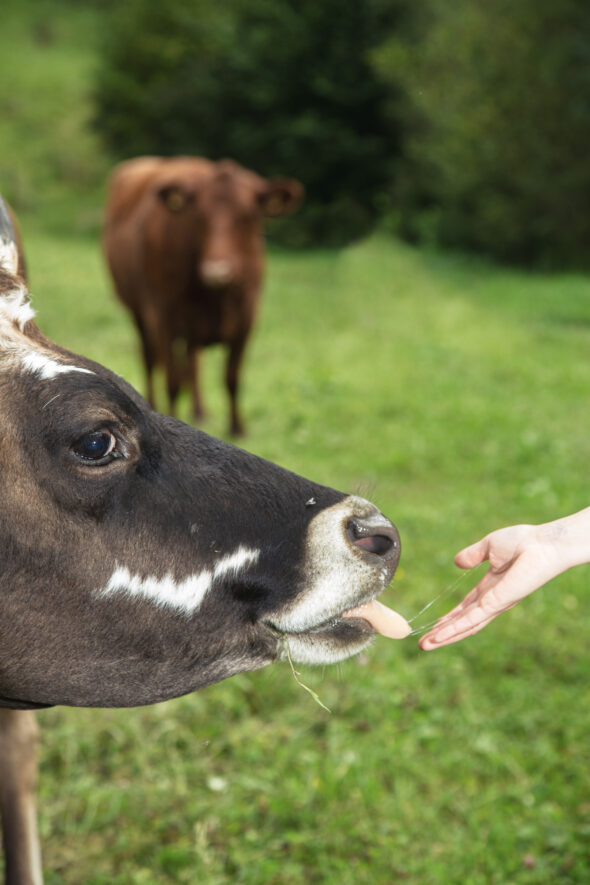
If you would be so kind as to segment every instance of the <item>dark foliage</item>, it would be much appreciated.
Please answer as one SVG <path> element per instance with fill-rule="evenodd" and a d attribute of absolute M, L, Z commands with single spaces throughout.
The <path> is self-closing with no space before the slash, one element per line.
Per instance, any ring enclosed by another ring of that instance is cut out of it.
<path fill-rule="evenodd" d="M 138 0 L 120 5 L 108 31 L 96 92 L 97 123 L 113 153 L 120 157 L 149 153 L 169 155 L 187 153 L 217 158 L 231 157 L 265 175 L 286 174 L 300 179 L 306 187 L 307 199 L 297 216 L 274 226 L 282 241 L 297 245 L 312 243 L 339 244 L 367 232 L 379 214 L 391 175 L 391 163 L 397 148 L 396 125 L 391 113 L 385 113 L 391 89 L 375 73 L 370 63 L 370 53 L 394 27 L 395 5 L 381 0 L 344 4 L 336 0 L 252 0 L 214 5 L 206 0 Z"/>
<path fill-rule="evenodd" d="M 559 5 L 549 0 L 492 0 L 484 5 L 469 0 L 423 0 L 404 38 L 394 37 L 376 54 L 376 65 L 383 75 L 405 98 L 397 113 L 403 129 L 403 161 L 398 165 L 395 178 L 396 228 L 410 238 L 475 249 L 500 259 L 528 264 L 589 266 L 590 262 L 590 164 L 587 159 L 590 129 L 590 6 L 583 0 L 563 0 Z"/>

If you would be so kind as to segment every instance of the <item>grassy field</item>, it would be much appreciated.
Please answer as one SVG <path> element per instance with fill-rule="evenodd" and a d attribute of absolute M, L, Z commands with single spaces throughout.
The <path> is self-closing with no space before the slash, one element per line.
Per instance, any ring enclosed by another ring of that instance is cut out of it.
<path fill-rule="evenodd" d="M 182 700 L 134 711 L 47 710 L 39 715 L 43 730 L 41 819 L 48 883 L 312 883 L 446 885 L 585 883 L 590 879 L 590 794 L 588 789 L 589 617 L 588 568 L 562 576 L 471 640 L 435 653 L 418 652 L 415 637 L 399 643 L 378 639 L 366 656 L 323 671 L 304 668 L 303 677 L 333 712 L 325 714 L 295 682 L 286 664 L 239 677 Z M 438 593 L 451 591 L 432 608 L 440 614 L 467 591 L 471 581 L 451 564 L 454 551 L 489 530 L 516 521 L 542 521 L 587 505 L 586 476 L 590 431 L 586 405 L 590 383 L 590 281 L 577 276 L 533 276 L 458 257 L 425 253 L 379 237 L 340 253 L 271 254 L 263 314 L 249 354 L 243 402 L 249 426 L 245 447 L 322 482 L 368 495 L 398 524 L 402 538 L 402 563 L 385 600 L 411 618 Z M 39 325 L 61 343 L 108 364 L 141 388 L 143 382 L 132 327 L 109 291 L 95 239 L 52 236 L 32 221 L 25 227 Z M 207 355 L 205 384 L 212 433 L 223 436 L 227 407 L 221 384 L 221 352 Z"/>
<path fill-rule="evenodd" d="M 39 807 L 48 885 L 161 885 L 165 883 L 269 885 L 586 885 L 590 881 L 589 688 L 590 568 L 563 575 L 465 643 L 429 654 L 418 651 L 415 637 L 398 643 L 379 638 L 367 654 L 336 667 L 301 673 L 333 713 L 327 714 L 296 684 L 286 664 L 239 677 L 177 701 L 132 711 L 50 709 L 39 714 L 43 735 Z M 472 582 L 452 565 L 454 551 L 500 525 L 549 519 L 589 505 L 590 280 L 577 275 L 543 276 L 500 269 L 475 260 L 412 249 L 382 236 L 341 252 L 271 253 L 263 312 L 248 357 L 243 401 L 248 427 L 245 447 L 326 484 L 369 496 L 399 525 L 403 549 L 401 566 L 384 600 L 412 618 L 440 592 L 443 596 L 423 618 L 442 613 L 466 593 Z M 0 32 L 0 74 L 11 87 L 0 95 L 0 187 L 21 210 L 39 324 L 58 342 L 107 364 L 142 389 L 143 378 L 132 325 L 111 296 L 97 242 L 101 180 L 109 165 L 87 123 L 92 115 L 88 97 L 101 4 L 6 0 Z M 207 431 L 222 436 L 227 421 L 220 352 L 211 352 L 205 360 L 205 391 L 210 413 Z"/>

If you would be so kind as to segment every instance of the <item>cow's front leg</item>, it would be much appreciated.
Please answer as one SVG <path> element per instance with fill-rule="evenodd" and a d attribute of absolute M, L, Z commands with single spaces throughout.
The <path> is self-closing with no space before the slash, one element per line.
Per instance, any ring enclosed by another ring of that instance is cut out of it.
<path fill-rule="evenodd" d="M 33 712 L 20 710 L 0 709 L 0 809 L 2 820 L 2 832 L 5 862 L 5 885 L 42 885 L 42 874 L 40 850 L 37 827 L 35 795 L 37 776 L 37 760 L 38 726 Z"/>
<path fill-rule="evenodd" d="M 237 401 L 238 397 L 239 375 L 247 337 L 245 334 L 244 336 L 230 343 L 227 363 L 226 368 L 226 385 L 230 400 L 230 422 L 229 431 L 232 436 L 241 436 L 244 432 L 244 426 L 239 411 Z"/>
<path fill-rule="evenodd" d="M 194 417 L 197 421 L 201 421 L 206 418 L 206 415 L 200 390 L 199 364 L 200 360 L 200 348 L 195 348 L 190 350 L 189 358 L 190 376 L 193 404 L 193 411 Z"/>

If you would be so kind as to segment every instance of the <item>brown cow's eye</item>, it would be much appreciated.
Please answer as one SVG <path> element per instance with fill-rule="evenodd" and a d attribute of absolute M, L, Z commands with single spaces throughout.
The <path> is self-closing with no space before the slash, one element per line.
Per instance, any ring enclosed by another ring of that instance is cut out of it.
<path fill-rule="evenodd" d="M 81 460 L 95 464 L 100 463 L 110 460 L 115 456 L 115 450 L 117 442 L 116 438 L 110 431 L 99 431 L 85 434 L 73 447 L 73 451 Z"/>

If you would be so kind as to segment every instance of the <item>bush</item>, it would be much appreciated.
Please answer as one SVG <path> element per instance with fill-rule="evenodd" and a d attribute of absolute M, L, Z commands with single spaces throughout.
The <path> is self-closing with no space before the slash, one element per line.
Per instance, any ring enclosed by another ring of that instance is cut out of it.
<path fill-rule="evenodd" d="M 433 238 L 443 244 L 474 248 L 503 260 L 564 265 L 590 264 L 590 166 L 586 155 L 590 125 L 590 53 L 585 35 L 590 27 L 590 6 L 582 0 L 566 0 L 558 5 L 550 0 L 491 0 L 486 5 L 463 0 L 450 4 L 440 0 L 425 0 L 403 39 L 393 38 L 375 54 L 375 65 L 385 80 L 407 97 L 401 110 L 404 160 L 397 167 L 395 194 L 398 229 L 412 239 Z"/>

